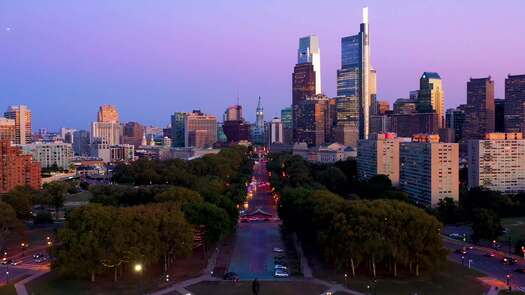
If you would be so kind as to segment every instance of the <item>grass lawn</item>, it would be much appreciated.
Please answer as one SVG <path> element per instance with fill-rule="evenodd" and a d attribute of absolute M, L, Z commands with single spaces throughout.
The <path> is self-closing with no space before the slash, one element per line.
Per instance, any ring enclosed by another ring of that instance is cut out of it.
<path fill-rule="evenodd" d="M 78 193 L 70 195 L 67 197 L 66 202 L 88 202 L 92 197 L 92 196 L 91 192 L 87 191 L 83 191 Z"/>
<path fill-rule="evenodd" d="M 506 218 L 502 219 L 502 226 L 510 231 L 509 232 L 509 233 L 504 235 L 502 239 L 502 240 L 507 241 L 510 236 L 512 240 L 512 242 L 514 242 L 521 239 L 521 240 L 525 240 L 525 217 L 517 217 L 515 218 Z"/>
<path fill-rule="evenodd" d="M 395 279 L 391 278 L 378 278 L 375 285 L 369 277 L 361 277 L 348 279 L 347 285 L 349 289 L 359 291 L 364 293 L 368 292 L 393 295 L 402 294 L 417 294 L 434 295 L 447 294 L 452 295 L 456 294 L 460 295 L 471 294 L 483 294 L 488 290 L 487 286 L 476 278 L 484 275 L 475 271 L 469 270 L 456 263 L 448 262 L 442 270 L 431 275 L 423 276 L 419 278 L 412 277 L 412 278 Z M 323 274 L 318 274 L 319 277 L 328 281 L 338 281 L 344 284 L 344 276 L 331 273 L 327 275 Z"/>
<path fill-rule="evenodd" d="M 260 281 L 260 295 L 293 295 L 297 294 L 306 295 L 318 295 L 327 289 L 324 286 L 313 283 L 292 281 L 284 281 L 280 282 L 276 281 Z M 252 282 L 240 282 L 236 283 L 224 281 L 219 281 L 215 282 L 203 282 L 189 287 L 188 289 L 193 293 L 197 295 L 205 295 L 209 294 L 218 295 L 241 295 L 252 294 L 251 287 Z"/>
<path fill-rule="evenodd" d="M 13 284 L 8 284 L 10 285 L 6 285 L 0 286 L 0 295 L 15 295 L 17 294 L 15 288 Z"/>

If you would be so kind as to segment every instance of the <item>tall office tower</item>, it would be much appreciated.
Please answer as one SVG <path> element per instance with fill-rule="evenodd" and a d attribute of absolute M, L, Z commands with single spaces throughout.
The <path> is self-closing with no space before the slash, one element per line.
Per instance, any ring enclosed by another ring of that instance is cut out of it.
<path fill-rule="evenodd" d="M 432 72 L 424 72 L 420 79 L 420 87 L 417 100 L 417 111 L 421 113 L 427 113 L 434 112 L 438 114 L 438 125 L 441 129 L 444 125 L 444 118 L 445 114 L 444 105 L 444 93 L 442 85 L 442 80 L 438 73 Z"/>
<path fill-rule="evenodd" d="M 27 185 L 35 189 L 40 189 L 41 185 L 41 171 L 40 164 L 32 159 L 31 155 L 22 154 L 22 149 L 19 147 L 12 146 L 10 142 L 6 140 L 2 140 L 0 143 L 0 193 L 5 193 L 10 191 L 17 186 Z"/>
<path fill-rule="evenodd" d="M 32 115 L 31 111 L 27 106 L 23 105 L 14 105 L 10 106 L 4 114 L 5 118 L 15 120 L 15 137 L 14 144 L 26 144 L 32 142 Z"/>
<path fill-rule="evenodd" d="M 120 142 L 121 130 L 121 126 L 119 120 L 119 114 L 115 107 L 111 105 L 102 105 L 99 109 L 96 122 L 92 122 L 91 127 L 91 143 L 94 143 L 96 138 L 101 138 L 110 145 L 119 144 Z"/>
<path fill-rule="evenodd" d="M 460 142 L 462 139 L 464 125 L 465 119 L 465 110 L 464 112 L 465 105 L 462 105 L 457 108 L 453 109 L 448 109 L 446 112 L 446 128 L 450 128 L 454 129 L 455 138 L 455 142 Z"/>
<path fill-rule="evenodd" d="M 171 127 L 172 133 L 171 137 L 172 141 L 172 147 L 184 147 L 185 145 L 185 134 L 184 125 L 186 113 L 184 112 L 175 112 L 171 117 Z"/>
<path fill-rule="evenodd" d="M 124 144 L 127 144 L 132 145 L 136 148 L 140 146 L 144 137 L 145 132 L 144 130 L 144 126 L 137 122 L 129 122 L 124 125 L 123 129 L 123 133 L 122 140 Z"/>
<path fill-rule="evenodd" d="M 377 101 L 376 106 L 376 112 L 374 112 L 378 115 L 383 115 L 388 114 L 386 113 L 390 111 L 390 105 L 388 101 Z"/>
<path fill-rule="evenodd" d="M 504 124 L 504 108 L 505 100 L 503 99 L 495 99 L 495 132 L 500 132 L 500 133 L 505 131 Z"/>
<path fill-rule="evenodd" d="M 494 83 L 489 75 L 489 77 L 476 79 L 471 78 L 467 83 L 467 104 L 465 110 L 465 124 L 463 130 L 463 138 L 464 140 L 484 138 L 484 134 L 494 132 L 495 126 L 495 116 L 494 93 Z"/>
<path fill-rule="evenodd" d="M 293 112 L 292 107 L 286 107 L 281 110 L 281 119 L 283 127 L 283 143 L 291 143 L 293 140 Z"/>
<path fill-rule="evenodd" d="M 190 147 L 205 148 L 212 147 L 217 141 L 217 120 L 215 116 L 211 115 L 204 114 L 198 110 L 194 110 L 193 112 L 186 114 L 184 122 L 184 129 L 185 147 Z"/>
<path fill-rule="evenodd" d="M 115 106 L 111 105 L 104 105 L 100 106 L 99 111 L 97 117 L 97 121 L 100 122 L 119 123 L 119 114 Z"/>
<path fill-rule="evenodd" d="M 322 94 L 321 85 L 321 71 L 320 56 L 319 41 L 318 37 L 314 35 L 310 35 L 299 39 L 299 43 L 298 56 L 298 60 L 297 64 L 312 64 L 315 75 L 315 94 Z"/>
<path fill-rule="evenodd" d="M 217 124 L 217 141 L 220 143 L 226 143 L 227 141 L 227 137 L 224 131 L 223 124 L 219 122 Z"/>
<path fill-rule="evenodd" d="M 235 120 L 231 121 L 223 121 L 223 131 L 226 137 L 228 143 L 237 143 L 243 141 L 250 141 L 251 137 L 250 130 L 251 132 L 250 124 L 242 120 Z"/>
<path fill-rule="evenodd" d="M 360 101 L 358 96 L 338 96 L 335 98 L 336 102 L 336 122 L 337 126 L 335 129 L 335 138 L 338 143 L 356 148 L 359 138 L 360 110 Z"/>
<path fill-rule="evenodd" d="M 479 140 L 470 140 L 468 144 L 468 184 L 469 188 L 481 186 L 489 189 L 498 191 L 509 194 L 514 193 L 525 192 L 525 141 L 520 133 L 490 133 L 485 135 L 485 139 Z"/>
<path fill-rule="evenodd" d="M 506 132 L 520 132 L 525 133 L 525 74 L 523 75 L 509 75 L 505 81 L 505 107 L 504 111 L 505 121 L 504 123 Z"/>
<path fill-rule="evenodd" d="M 436 206 L 440 199 L 451 198 L 457 201 L 459 194 L 459 147 L 457 143 L 440 143 L 438 135 L 417 135 L 412 138 L 412 142 L 404 142 L 400 144 L 400 188 L 408 194 L 410 200 L 418 204 L 425 206 Z"/>
<path fill-rule="evenodd" d="M 265 134 L 264 113 L 264 111 L 261 102 L 261 97 L 259 97 L 257 106 L 256 111 L 256 122 L 253 130 L 253 134 L 252 139 L 255 144 L 262 145 L 266 143 Z"/>
<path fill-rule="evenodd" d="M 376 175 L 385 175 L 389 177 L 393 185 L 396 186 L 399 184 L 399 146 L 401 142 L 406 142 L 410 141 L 410 138 L 398 138 L 395 133 L 381 133 L 377 134 L 370 134 L 369 139 L 360 139 L 357 151 L 357 169 L 359 178 L 365 180 Z"/>
<path fill-rule="evenodd" d="M 268 123 L 267 140 L 267 144 L 270 145 L 276 143 L 284 143 L 284 139 L 283 124 L 280 118 L 275 117 L 269 122 Z"/>
<path fill-rule="evenodd" d="M 231 105 L 233 106 L 229 106 L 226 110 L 223 117 L 223 121 L 232 121 L 245 120 L 243 119 L 242 110 L 242 106 L 240 105 Z"/>
<path fill-rule="evenodd" d="M 41 168 L 56 168 L 65 170 L 69 170 L 74 154 L 72 146 L 70 143 L 57 142 L 49 143 L 42 143 L 38 142 L 21 146 L 23 151 L 27 154 L 31 154 L 34 160 L 40 163 Z"/>
<path fill-rule="evenodd" d="M 85 130 L 78 130 L 73 133 L 73 148 L 75 155 L 80 156 L 86 156 L 90 155 L 90 135 L 89 131 Z"/>
<path fill-rule="evenodd" d="M 369 128 L 370 107 L 372 96 L 375 98 L 375 71 L 371 69 L 370 60 L 369 28 L 368 24 L 368 7 L 363 8 L 363 22 L 360 27 L 360 31 L 357 35 L 341 38 L 341 69 L 337 71 L 337 96 L 343 96 L 354 97 L 358 99 L 359 105 L 358 111 L 359 113 L 359 121 L 358 126 L 359 134 L 359 138 L 364 139 L 368 138 Z"/>
<path fill-rule="evenodd" d="M 424 133 L 425 134 L 437 134 L 439 129 L 438 124 L 439 119 L 437 114 L 432 112 L 433 113 L 420 113 L 398 114 L 391 114 L 389 124 L 390 124 L 389 129 L 391 132 L 395 132 L 398 136 L 405 137 L 410 137 L 416 134 Z"/>
<path fill-rule="evenodd" d="M 417 101 L 417 98 L 418 100 L 420 90 L 411 90 L 413 91 L 409 91 L 409 100 L 416 101 Z"/>
<path fill-rule="evenodd" d="M 15 120 L 2 117 L 0 117 L 0 140 L 6 140 L 10 142 L 14 142 L 16 138 L 16 133 Z"/>
<path fill-rule="evenodd" d="M 375 69 L 371 68 L 370 70 L 369 79 L 369 87 L 370 101 L 369 112 L 369 116 L 376 115 L 378 114 L 379 101 L 377 101 L 377 73 Z"/>
<path fill-rule="evenodd" d="M 393 107 L 393 112 L 396 114 L 404 114 L 415 113 L 416 111 L 416 106 L 417 102 L 413 99 L 399 98 L 394 102 Z"/>
<path fill-rule="evenodd" d="M 331 116 L 332 112 L 330 111 L 333 106 L 333 102 L 327 97 L 320 95 L 314 97 L 310 97 L 298 104 L 297 111 L 294 110 L 294 115 L 297 119 L 297 123 L 294 127 L 295 139 L 296 142 L 305 142 L 309 145 L 319 146 L 325 143 L 330 136 L 328 128 L 333 120 Z"/>

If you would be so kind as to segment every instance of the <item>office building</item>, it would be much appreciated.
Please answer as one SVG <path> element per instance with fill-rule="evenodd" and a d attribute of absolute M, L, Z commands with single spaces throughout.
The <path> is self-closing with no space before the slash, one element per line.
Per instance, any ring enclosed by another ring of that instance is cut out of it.
<path fill-rule="evenodd" d="M 78 130 L 73 133 L 73 142 L 72 147 L 73 145 L 74 154 L 78 156 L 88 156 L 90 153 L 90 135 L 89 131 L 85 130 Z"/>
<path fill-rule="evenodd" d="M 27 144 L 32 142 L 32 115 L 31 111 L 27 106 L 23 105 L 11 105 L 4 114 L 5 118 L 15 120 L 15 137 L 14 144 Z"/>
<path fill-rule="evenodd" d="M 251 135 L 250 124 L 242 120 L 235 121 L 225 121 L 223 124 L 223 130 L 228 142 L 231 143 L 237 143 L 242 142 L 251 141 Z"/>
<path fill-rule="evenodd" d="M 321 85 L 321 69 L 320 56 L 319 41 L 318 37 L 314 35 L 310 35 L 299 39 L 299 43 L 298 56 L 298 60 L 297 64 L 311 64 L 315 73 L 315 94 L 322 94 Z"/>
<path fill-rule="evenodd" d="M 61 128 L 60 131 L 60 137 L 63 142 L 66 143 L 72 144 L 74 139 L 74 137 L 73 135 L 76 130 L 77 129 L 69 128 Z"/>
<path fill-rule="evenodd" d="M 495 99 L 495 132 L 501 133 L 505 132 L 504 123 L 504 108 L 505 100 L 503 99 Z"/>
<path fill-rule="evenodd" d="M 490 133 L 485 135 L 485 139 L 471 140 L 468 143 L 468 188 L 482 187 L 508 194 L 512 194 L 521 192 L 525 192 L 525 141 L 520 133 Z"/>
<path fill-rule="evenodd" d="M 217 141 L 217 120 L 215 116 L 211 115 L 204 114 L 198 110 L 194 110 L 194 111 L 185 115 L 184 125 L 185 147 L 189 147 L 206 148 L 212 147 Z"/>
<path fill-rule="evenodd" d="M 458 201 L 459 193 L 459 147 L 457 143 L 440 143 L 438 135 L 416 135 L 412 138 L 412 142 L 404 142 L 400 143 L 400 188 L 407 193 L 411 201 L 423 206 L 429 206 L 436 207 L 440 199 L 449 198 Z"/>
<path fill-rule="evenodd" d="M 102 105 L 99 109 L 97 116 L 97 121 L 91 123 L 91 143 L 93 143 L 98 139 L 103 139 L 103 141 L 110 145 L 120 144 L 121 126 L 119 120 L 119 114 L 115 107 L 111 105 Z"/>
<path fill-rule="evenodd" d="M 395 133 L 380 133 L 378 134 L 370 134 L 369 139 L 363 140 L 365 139 L 359 140 L 359 145 L 357 149 L 357 163 L 358 177 L 363 180 L 368 179 L 376 175 L 387 175 L 395 187 L 399 184 L 399 146 L 401 142 L 406 142 L 410 141 L 410 138 L 398 138 Z"/>
<path fill-rule="evenodd" d="M 376 110 L 374 115 L 383 115 L 387 114 L 390 110 L 390 105 L 388 101 L 377 101 L 376 106 Z"/>
<path fill-rule="evenodd" d="M 281 119 L 283 127 L 283 139 L 284 143 L 291 143 L 293 140 L 293 112 L 292 107 L 286 107 L 281 110 Z"/>
<path fill-rule="evenodd" d="M 467 103 L 465 109 L 465 121 L 463 131 L 463 139 L 466 140 L 484 138 L 485 134 L 494 132 L 495 126 L 495 116 L 494 93 L 494 83 L 490 76 L 486 78 L 471 79 L 467 83 Z"/>
<path fill-rule="evenodd" d="M 413 135 L 422 133 L 427 134 L 437 134 L 439 129 L 439 119 L 437 113 L 431 112 L 433 113 L 420 113 L 398 114 L 392 114 L 389 121 L 390 125 L 389 131 L 395 133 L 401 137 L 412 137 Z"/>
<path fill-rule="evenodd" d="M 237 121 L 244 120 L 244 118 L 242 112 L 242 106 L 237 104 L 238 105 L 233 105 L 228 107 L 225 112 L 223 117 L 223 121 Z"/>
<path fill-rule="evenodd" d="M 27 185 L 34 189 L 40 189 L 41 185 L 41 170 L 39 162 L 34 161 L 31 155 L 23 154 L 22 149 L 19 147 L 12 146 L 10 142 L 6 140 L 0 140 L 0 193 L 5 193 L 10 191 L 17 186 L 22 186 Z"/>
<path fill-rule="evenodd" d="M 309 145 L 321 145 L 329 141 L 332 135 L 331 133 L 333 126 L 335 111 L 335 101 L 324 96 L 320 95 L 314 97 L 310 97 L 299 103 L 296 110 L 294 110 L 294 116 L 297 120 L 294 130 L 295 135 L 294 137 L 296 142 L 305 142 Z"/>
<path fill-rule="evenodd" d="M 283 124 L 280 118 L 274 117 L 269 123 L 268 121 L 267 136 L 267 144 L 269 145 L 277 143 L 281 143 L 280 144 L 284 143 L 284 137 Z"/>
<path fill-rule="evenodd" d="M 134 160 L 134 152 L 135 148 L 134 145 L 128 144 L 120 144 L 118 145 L 113 145 L 109 147 L 110 151 L 110 160 L 112 163 L 121 162 L 130 162 Z"/>
<path fill-rule="evenodd" d="M 64 170 L 69 170 L 74 154 L 73 149 L 71 144 L 67 143 L 60 142 L 48 143 L 43 143 L 38 142 L 30 144 L 21 145 L 23 152 L 27 154 L 32 154 L 33 160 L 40 163 L 41 168 L 45 168 L 48 169 L 52 168 Z"/>
<path fill-rule="evenodd" d="M 505 81 L 505 97 L 504 118 L 505 130 L 510 133 L 517 132 L 525 133 L 525 75 L 508 75 Z"/>
<path fill-rule="evenodd" d="M 253 131 L 252 139 L 254 144 L 262 145 L 266 143 L 265 133 L 264 112 L 264 110 L 261 103 L 261 97 L 259 97 L 257 106 L 256 111 L 256 122 Z"/>
<path fill-rule="evenodd" d="M 137 122 L 127 122 L 123 127 L 123 133 L 122 140 L 123 144 L 129 144 L 134 146 L 135 148 L 140 146 L 142 143 L 144 136 L 145 138 L 145 133 L 144 126 Z"/>
<path fill-rule="evenodd" d="M 171 117 L 171 129 L 172 133 L 171 137 L 172 141 L 172 147 L 184 147 L 185 143 L 185 134 L 184 127 L 185 117 L 186 113 L 182 112 L 175 112 Z"/>
<path fill-rule="evenodd" d="M 465 110 L 464 112 L 465 105 L 462 105 L 457 108 L 453 109 L 448 109 L 446 113 L 446 128 L 450 128 L 454 129 L 455 141 L 456 142 L 460 142 L 462 139 L 464 125 L 465 119 Z"/>
<path fill-rule="evenodd" d="M 341 68 L 337 72 L 337 97 L 345 96 L 358 101 L 358 112 L 359 116 L 358 125 L 359 138 L 364 139 L 368 138 L 370 109 L 371 102 L 375 97 L 376 87 L 375 83 L 376 79 L 376 72 L 371 68 L 370 61 L 370 41 L 368 21 L 368 8 L 363 8 L 363 21 L 360 27 L 360 32 L 356 35 L 345 37 L 341 39 Z M 354 110 L 346 110 L 346 112 L 354 112 Z"/>
<path fill-rule="evenodd" d="M 420 87 L 418 95 L 416 107 L 418 112 L 423 113 L 428 113 L 433 112 L 437 113 L 438 117 L 438 128 L 442 128 L 444 125 L 444 119 L 445 114 L 444 105 L 444 92 L 441 78 L 439 74 L 434 72 L 424 72 L 420 79 Z"/>
<path fill-rule="evenodd" d="M 393 107 L 393 112 L 396 114 L 406 114 L 415 113 L 416 111 L 416 107 L 417 101 L 413 99 L 399 98 L 394 102 Z"/>
<path fill-rule="evenodd" d="M 14 143 L 16 139 L 16 129 L 15 120 L 2 117 L 0 117 L 0 140 L 5 140 Z"/>

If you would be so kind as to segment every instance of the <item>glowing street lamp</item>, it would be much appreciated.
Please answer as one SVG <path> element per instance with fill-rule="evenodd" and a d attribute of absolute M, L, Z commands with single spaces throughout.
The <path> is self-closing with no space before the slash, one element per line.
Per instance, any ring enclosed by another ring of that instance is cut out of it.
<path fill-rule="evenodd" d="M 142 264 L 138 263 L 137 262 L 134 266 L 134 268 L 133 268 L 135 272 L 139 273 L 142 272 L 143 268 Z"/>

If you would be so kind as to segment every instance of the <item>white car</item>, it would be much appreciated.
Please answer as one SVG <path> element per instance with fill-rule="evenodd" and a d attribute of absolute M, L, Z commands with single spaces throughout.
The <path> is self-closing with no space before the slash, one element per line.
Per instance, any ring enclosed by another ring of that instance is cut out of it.
<path fill-rule="evenodd" d="M 280 269 L 275 269 L 274 276 L 274 277 L 279 278 L 289 277 L 289 275 L 287 271 Z"/>
<path fill-rule="evenodd" d="M 275 247 L 274 249 L 273 247 L 273 252 L 279 253 L 283 253 L 285 251 L 281 248 Z"/>
<path fill-rule="evenodd" d="M 279 264 L 275 264 L 274 269 L 275 270 L 279 269 L 282 270 L 287 271 L 287 267 L 283 265 Z"/>

